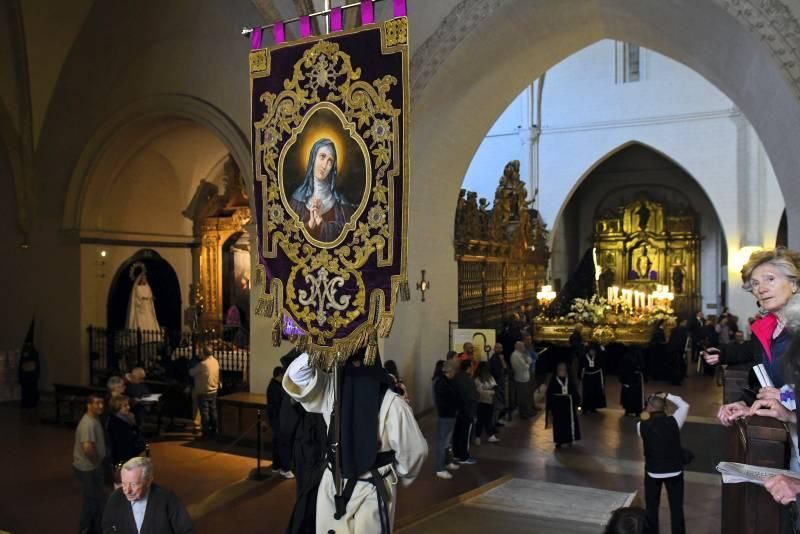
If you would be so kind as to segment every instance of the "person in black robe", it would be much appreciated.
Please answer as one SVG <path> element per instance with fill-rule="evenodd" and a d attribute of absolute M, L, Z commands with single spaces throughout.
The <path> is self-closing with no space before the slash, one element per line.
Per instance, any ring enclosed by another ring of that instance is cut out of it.
<path fill-rule="evenodd" d="M 270 426 L 272 430 L 272 472 L 286 478 L 294 478 L 291 468 L 291 443 L 287 440 L 282 428 L 281 416 L 284 410 L 283 404 L 290 402 L 288 394 L 283 390 L 282 381 L 284 371 L 283 367 L 278 366 L 274 368 L 272 377 L 266 391 L 267 401 L 266 409 Z"/>
<path fill-rule="evenodd" d="M 21 390 L 21 408 L 33 408 L 37 406 L 39 399 L 39 391 L 38 384 L 40 376 L 40 364 L 38 351 L 34 348 L 33 343 L 26 340 L 21 352 L 18 370 L 18 378 Z"/>
<path fill-rule="evenodd" d="M 553 438 L 557 449 L 566 444 L 570 444 L 581 439 L 580 429 L 578 417 L 578 408 L 581 402 L 580 396 L 574 380 L 570 379 L 566 363 L 560 362 L 555 373 L 551 379 L 547 389 L 546 410 L 546 428 L 552 424 L 553 430 Z"/>
<path fill-rule="evenodd" d="M 668 353 L 668 367 L 666 374 L 666 378 L 671 381 L 673 385 L 679 386 L 687 371 L 687 363 L 685 360 L 685 356 L 689 335 L 686 319 L 681 319 L 677 327 L 672 330 L 669 340 L 667 349 Z"/>
<path fill-rule="evenodd" d="M 281 404 L 280 427 L 284 442 L 291 446 L 291 469 L 295 476 L 296 488 L 296 499 L 286 534 L 316 534 L 316 505 L 318 488 L 327 463 L 326 457 L 327 443 L 327 427 L 321 414 L 308 412 L 297 402 L 290 398 Z M 284 370 L 301 353 L 293 350 L 280 359 Z"/>
<path fill-rule="evenodd" d="M 569 338 L 569 343 L 570 349 L 567 355 L 568 358 L 566 362 L 571 375 L 576 376 L 578 371 L 577 368 L 582 360 L 587 350 L 587 344 L 584 340 L 582 335 L 583 327 L 582 323 L 577 323 L 574 328 L 573 332 Z"/>
<path fill-rule="evenodd" d="M 620 368 L 619 379 L 621 384 L 620 401 L 626 416 L 631 416 L 638 417 L 643 410 L 645 401 L 644 392 L 644 370 L 642 349 L 638 347 L 632 347 L 625 354 Z"/>
<path fill-rule="evenodd" d="M 645 366 L 646 375 L 656 380 L 664 379 L 665 371 L 668 367 L 665 363 L 667 339 L 665 334 L 663 320 L 658 320 L 655 324 L 650 340 L 648 348 L 647 360 Z"/>
<path fill-rule="evenodd" d="M 581 370 L 582 398 L 582 407 L 585 413 L 594 413 L 598 409 L 607 407 L 605 389 L 604 363 L 605 361 L 605 348 L 596 343 L 592 343 L 580 361 Z"/>

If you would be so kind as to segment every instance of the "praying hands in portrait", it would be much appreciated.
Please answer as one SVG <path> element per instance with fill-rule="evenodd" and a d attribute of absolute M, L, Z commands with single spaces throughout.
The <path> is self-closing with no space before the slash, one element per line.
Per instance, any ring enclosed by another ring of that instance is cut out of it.
<path fill-rule="evenodd" d="M 309 229 L 315 229 L 320 226 L 321 226 L 323 222 L 321 213 L 322 201 L 318 198 L 314 198 L 311 203 L 308 224 Z"/>

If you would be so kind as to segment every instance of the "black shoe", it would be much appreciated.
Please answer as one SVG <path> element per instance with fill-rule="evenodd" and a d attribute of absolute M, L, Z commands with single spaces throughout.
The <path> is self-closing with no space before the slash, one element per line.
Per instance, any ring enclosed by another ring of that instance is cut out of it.
<path fill-rule="evenodd" d="M 498 421 L 495 425 L 495 426 L 499 427 L 503 427 L 506 425 L 503 423 Z"/>

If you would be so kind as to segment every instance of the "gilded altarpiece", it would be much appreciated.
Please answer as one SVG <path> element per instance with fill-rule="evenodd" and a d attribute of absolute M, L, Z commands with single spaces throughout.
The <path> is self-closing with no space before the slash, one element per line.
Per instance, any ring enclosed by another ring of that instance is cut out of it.
<path fill-rule="evenodd" d="M 594 242 L 598 272 L 598 293 L 605 297 L 608 287 L 615 286 L 641 291 L 652 292 L 657 284 L 668 286 L 674 295 L 673 308 L 678 315 L 688 315 L 699 309 L 699 250 L 700 237 L 697 231 L 697 215 L 684 208 L 671 211 L 668 206 L 653 200 L 644 194 L 639 194 L 635 200 L 596 218 L 594 222 Z"/>
<path fill-rule="evenodd" d="M 201 311 L 198 316 L 200 328 L 221 332 L 224 320 L 224 294 L 226 290 L 224 282 L 224 262 L 225 246 L 233 236 L 246 232 L 246 226 L 251 222 L 251 211 L 241 172 L 231 158 L 225 162 L 223 174 L 224 191 L 218 195 L 218 186 L 204 180 L 197 189 L 193 198 L 182 214 L 194 222 L 195 234 L 199 237 L 200 247 L 197 269 L 197 286 L 193 295 Z"/>
<path fill-rule="evenodd" d="M 525 186 L 520 177 L 518 160 L 507 163 L 496 191 L 493 205 L 490 211 L 487 199 L 477 197 L 477 193 L 461 190 L 457 205 L 454 240 L 455 256 L 458 263 L 458 278 L 459 326 L 464 327 L 486 327 L 497 326 L 521 305 L 535 305 L 537 292 L 545 282 L 549 252 L 546 242 L 546 230 L 536 211 L 530 208 Z"/>
<path fill-rule="evenodd" d="M 203 312 L 200 318 L 200 323 L 203 328 L 221 331 L 223 323 L 223 293 L 224 289 L 223 278 L 223 247 L 233 235 L 243 232 L 245 225 L 249 222 L 251 217 L 249 208 L 235 208 L 230 214 L 209 217 L 205 219 L 202 226 L 200 260 L 200 293 L 203 305 Z"/>

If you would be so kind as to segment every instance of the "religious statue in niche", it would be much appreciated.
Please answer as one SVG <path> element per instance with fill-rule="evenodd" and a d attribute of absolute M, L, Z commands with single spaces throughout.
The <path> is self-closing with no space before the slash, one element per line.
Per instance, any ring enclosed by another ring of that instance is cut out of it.
<path fill-rule="evenodd" d="M 126 328 L 131 330 L 154 331 L 159 331 L 160 327 L 156 316 L 153 293 L 147 279 L 145 264 L 137 261 L 131 268 L 129 273 L 130 277 L 133 281 L 133 286 L 129 302 L 126 323 Z"/>
<path fill-rule="evenodd" d="M 309 236 L 319 241 L 327 243 L 336 241 L 342 233 L 346 224 L 352 220 L 367 190 L 366 156 L 359 144 L 345 128 L 337 113 L 324 107 L 312 113 L 303 130 L 297 135 L 296 142 L 287 147 L 281 170 L 285 192 L 293 191 L 287 201 L 289 206 L 297 215 Z M 358 199 L 356 204 L 351 203 L 350 199 Z M 297 176 L 303 176 L 298 184 Z"/>
<path fill-rule="evenodd" d="M 683 270 L 680 266 L 676 265 L 673 269 L 672 277 L 673 287 L 673 293 L 678 294 L 684 293 L 684 280 L 685 276 Z"/>
<path fill-rule="evenodd" d="M 629 272 L 629 279 L 657 280 L 657 273 L 653 268 L 655 263 L 653 257 L 649 251 L 646 243 L 634 249 L 631 255 L 631 266 Z"/>
<path fill-rule="evenodd" d="M 650 218 L 650 210 L 644 201 L 642 201 L 633 213 L 637 216 L 637 223 L 636 228 L 640 231 L 647 231 L 648 225 Z"/>

